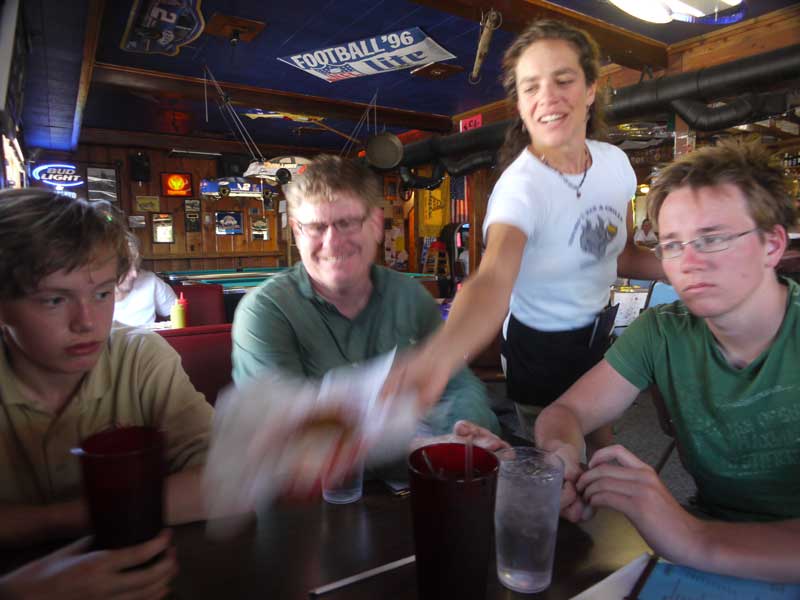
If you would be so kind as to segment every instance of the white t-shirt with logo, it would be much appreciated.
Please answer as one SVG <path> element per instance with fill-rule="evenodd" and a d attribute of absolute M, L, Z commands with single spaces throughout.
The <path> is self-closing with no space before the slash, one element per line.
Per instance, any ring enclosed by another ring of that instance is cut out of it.
<path fill-rule="evenodd" d="M 635 232 L 634 237 L 634 242 L 641 243 L 654 244 L 658 242 L 658 238 L 652 228 L 649 232 L 645 233 L 643 229 L 640 228 Z"/>
<path fill-rule="evenodd" d="M 636 176 L 624 152 L 612 145 L 587 139 L 587 145 L 592 157 L 592 164 L 580 189 L 580 199 L 559 173 L 545 165 L 526 148 L 503 173 L 491 194 L 483 227 L 484 238 L 488 243 L 489 227 L 496 223 L 511 225 L 522 231 L 527 237 L 519 272 L 511 295 L 510 312 L 523 324 L 542 331 L 563 331 L 588 326 L 608 302 L 611 287 L 617 276 L 617 258 L 625 246 L 627 237 L 626 219 L 629 202 L 635 193 Z M 574 186 L 579 185 L 582 174 L 564 175 Z"/>
<path fill-rule="evenodd" d="M 113 317 L 115 321 L 131 326 L 139 326 L 155 322 L 156 314 L 160 316 L 169 316 L 171 308 L 176 300 L 176 295 L 170 286 L 150 271 L 139 271 L 139 274 L 130 293 L 124 298 L 115 302 L 114 313 Z"/>

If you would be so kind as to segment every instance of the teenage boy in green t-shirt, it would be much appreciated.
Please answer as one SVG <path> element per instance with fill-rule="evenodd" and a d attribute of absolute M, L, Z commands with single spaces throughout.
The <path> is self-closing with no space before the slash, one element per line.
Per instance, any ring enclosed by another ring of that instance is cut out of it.
<path fill-rule="evenodd" d="M 661 233 L 656 252 L 681 301 L 650 309 L 634 322 L 600 362 L 540 416 L 535 429 L 537 445 L 556 452 L 565 460 L 567 484 L 562 495 L 562 515 L 574 522 L 589 517 L 595 507 L 610 507 L 626 514 L 653 549 L 667 559 L 707 571 L 775 581 L 800 581 L 800 361 L 800 286 L 778 277 L 774 271 L 787 246 L 787 229 L 796 217 L 779 168 L 759 144 L 726 142 L 685 155 L 663 170 L 650 190 L 648 213 Z M 712 519 L 700 519 L 686 511 L 668 492 L 654 470 L 619 445 L 595 452 L 585 470 L 580 464 L 584 435 L 620 416 L 641 391 L 653 383 L 659 388 L 672 421 L 684 464 L 696 481 L 699 500 Z"/>

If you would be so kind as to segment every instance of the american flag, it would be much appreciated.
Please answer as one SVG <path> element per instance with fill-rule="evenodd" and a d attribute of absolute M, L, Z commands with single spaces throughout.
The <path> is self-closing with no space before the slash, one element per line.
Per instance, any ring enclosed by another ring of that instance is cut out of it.
<path fill-rule="evenodd" d="M 316 67 L 314 70 L 325 78 L 329 82 L 334 82 L 347 79 L 360 77 L 362 74 L 350 65 L 345 64 L 341 65 L 327 65 L 320 67 Z"/>

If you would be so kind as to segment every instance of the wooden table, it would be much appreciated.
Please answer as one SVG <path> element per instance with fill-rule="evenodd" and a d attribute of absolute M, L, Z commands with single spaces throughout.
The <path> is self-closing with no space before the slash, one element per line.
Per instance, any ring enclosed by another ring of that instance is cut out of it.
<path fill-rule="evenodd" d="M 321 503 L 302 507 L 282 507 L 265 511 L 241 533 L 230 539 L 216 540 L 207 538 L 204 524 L 195 524 L 176 528 L 174 537 L 181 571 L 175 583 L 175 597 L 183 599 L 249 598 L 291 600 L 309 599 L 309 590 L 334 581 L 403 558 L 413 553 L 409 497 L 392 496 L 378 481 L 366 485 L 364 498 L 355 504 L 338 506 Z M 566 599 L 584 590 L 648 549 L 647 545 L 624 517 L 612 511 L 602 511 L 592 520 L 580 526 L 560 521 L 553 582 L 549 589 L 537 595 L 516 594 L 500 585 L 491 562 L 487 599 L 531 598 Z M 325 595 L 320 598 L 341 600 L 412 599 L 417 598 L 415 566 L 411 564 Z"/>

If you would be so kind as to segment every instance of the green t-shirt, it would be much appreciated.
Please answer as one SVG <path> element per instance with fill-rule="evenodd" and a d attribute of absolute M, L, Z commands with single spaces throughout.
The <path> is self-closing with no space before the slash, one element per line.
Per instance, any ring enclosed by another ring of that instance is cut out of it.
<path fill-rule="evenodd" d="M 785 281 L 789 288 L 786 313 L 776 340 L 755 360 L 742 370 L 728 364 L 704 320 L 692 315 L 681 301 L 653 307 L 641 315 L 614 344 L 605 358 L 617 372 L 641 390 L 654 382 L 662 395 L 674 425 L 683 463 L 696 482 L 701 502 L 715 516 L 732 520 L 773 520 L 800 517 L 800 288 L 794 281 Z"/>
<path fill-rule="evenodd" d="M 233 379 L 238 385 L 265 367 L 279 368 L 301 376 L 319 378 L 331 369 L 348 364 L 356 364 L 390 351 L 396 346 L 401 350 L 421 341 L 441 325 L 442 319 L 435 301 L 425 289 L 406 275 L 373 265 L 371 272 L 373 291 L 365 308 L 353 319 L 347 318 L 313 290 L 305 268 L 299 263 L 286 272 L 273 276 L 243 298 L 236 310 L 232 331 L 233 347 Z M 450 432 L 456 420 L 467 419 L 499 434 L 499 422 L 489 407 L 485 386 L 465 368 L 451 379 L 438 405 L 425 417 L 423 431 L 435 435 Z"/>

